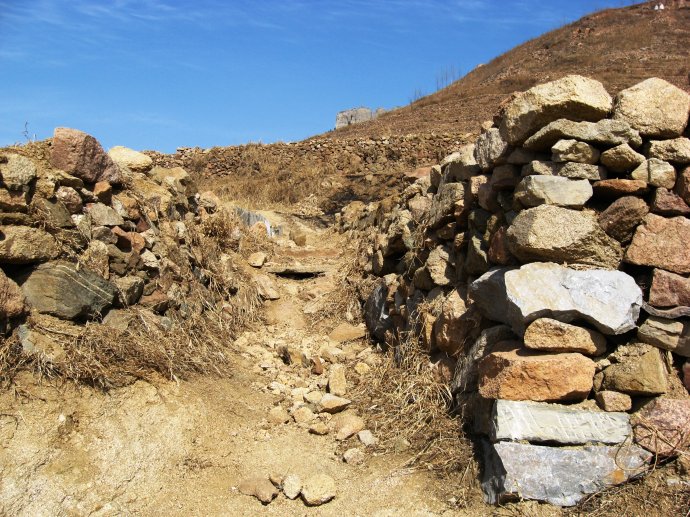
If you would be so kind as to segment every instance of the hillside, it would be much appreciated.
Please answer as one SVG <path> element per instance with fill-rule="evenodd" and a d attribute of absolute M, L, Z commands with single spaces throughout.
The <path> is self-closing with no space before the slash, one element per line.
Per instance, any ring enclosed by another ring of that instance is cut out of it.
<path fill-rule="evenodd" d="M 415 133 L 440 132 L 462 134 L 478 131 L 481 123 L 490 119 L 500 105 L 511 93 L 526 90 L 535 85 L 573 73 L 584 75 L 600 80 L 612 94 L 651 76 L 659 77 L 687 90 L 690 70 L 690 4 L 684 0 L 665 1 L 665 10 L 653 10 L 657 2 L 648 2 L 628 7 L 599 11 L 523 44 L 479 67 L 451 85 L 408 106 L 385 114 L 375 120 L 328 132 L 332 138 L 372 137 Z"/>

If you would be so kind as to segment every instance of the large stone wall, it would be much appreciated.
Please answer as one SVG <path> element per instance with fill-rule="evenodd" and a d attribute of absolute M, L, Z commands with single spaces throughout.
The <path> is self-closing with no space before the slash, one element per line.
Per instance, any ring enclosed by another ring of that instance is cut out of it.
<path fill-rule="evenodd" d="M 374 337 L 397 347 L 414 336 L 435 362 L 454 363 L 454 376 L 446 382 L 472 422 L 485 451 L 483 485 L 487 500 L 497 503 L 515 498 L 536 499 L 567 506 L 608 485 L 640 474 L 654 455 L 665 457 L 686 453 L 690 440 L 690 366 L 690 140 L 687 136 L 690 95 L 661 79 L 649 79 L 620 93 L 614 100 L 597 80 L 570 76 L 522 92 L 505 104 L 493 123 L 486 123 L 476 143 L 462 147 L 406 188 L 401 205 L 354 203 L 342 211 L 339 220 L 343 230 L 359 230 L 369 235 L 362 264 L 370 273 L 381 277 L 365 306 L 368 329 Z M 621 456 L 617 444 L 631 440 Z M 609 427 L 606 440 L 594 434 Z"/>

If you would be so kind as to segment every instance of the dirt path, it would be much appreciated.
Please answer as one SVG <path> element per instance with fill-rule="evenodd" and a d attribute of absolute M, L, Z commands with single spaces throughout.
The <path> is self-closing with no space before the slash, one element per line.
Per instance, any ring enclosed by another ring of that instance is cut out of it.
<path fill-rule="evenodd" d="M 335 288 L 332 272 L 323 276 L 277 279 L 281 299 L 269 303 L 266 312 L 267 322 L 247 332 L 235 343 L 243 352 L 233 357 L 233 375 L 229 378 L 197 378 L 177 383 L 163 379 L 153 384 L 142 381 L 107 394 L 71 387 L 39 386 L 30 376 L 18 380 L 18 393 L 0 393 L 0 514 L 24 516 L 61 515 L 265 515 L 466 515 L 450 509 L 448 499 L 454 491 L 431 473 L 407 470 L 404 454 L 377 454 L 360 443 L 356 435 L 341 443 L 332 432 L 323 436 L 309 433 L 308 427 L 320 419 L 299 425 L 290 417 L 288 424 L 270 422 L 269 411 L 279 405 L 289 412 L 304 402 L 307 393 L 326 391 L 327 372 L 316 376 L 308 366 L 284 364 L 279 352 L 286 347 L 315 355 L 325 346 L 332 361 L 347 365 L 348 385 L 361 379 L 351 366 L 358 363 L 372 364 L 379 359 L 363 339 L 340 344 L 326 337 L 327 330 L 343 322 L 337 319 L 312 325 L 309 313 L 317 313 L 324 294 Z M 242 480 L 252 476 L 265 476 L 292 473 L 304 479 L 315 473 L 326 473 L 336 481 L 336 499 L 320 507 L 308 507 L 299 499 L 289 500 L 281 493 L 268 507 L 237 490 Z M 340 256 L 340 241 L 306 253 L 286 252 L 281 259 L 335 266 L 347 258 Z M 364 451 L 364 463 L 356 465 L 343 462 L 343 451 L 355 447 Z M 357 408 L 366 408 L 366 401 L 358 401 Z M 365 422 L 373 431 L 376 422 Z M 360 410 L 360 416 L 367 420 L 366 411 Z M 366 367 L 360 367 L 365 382 Z"/>

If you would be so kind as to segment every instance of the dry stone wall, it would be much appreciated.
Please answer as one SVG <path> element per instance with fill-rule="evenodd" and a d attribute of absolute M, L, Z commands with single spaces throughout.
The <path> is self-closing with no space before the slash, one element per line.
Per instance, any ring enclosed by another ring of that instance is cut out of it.
<path fill-rule="evenodd" d="M 570 75 L 514 96 L 476 140 L 412 179 L 398 205 L 353 203 L 342 211 L 338 221 L 344 231 L 357 230 L 368 234 L 362 264 L 369 273 L 381 277 L 364 306 L 370 335 L 397 347 L 413 337 L 430 353 L 431 362 L 454 360 L 455 374 L 446 380 L 482 441 L 484 453 L 483 485 L 488 502 L 498 503 L 515 498 L 536 499 L 569 507 L 590 493 L 641 474 L 655 455 L 665 457 L 687 452 L 690 439 L 689 359 L 690 355 L 689 285 L 690 259 L 690 140 L 687 133 L 690 95 L 660 79 L 649 79 L 612 97 L 598 81 Z"/>

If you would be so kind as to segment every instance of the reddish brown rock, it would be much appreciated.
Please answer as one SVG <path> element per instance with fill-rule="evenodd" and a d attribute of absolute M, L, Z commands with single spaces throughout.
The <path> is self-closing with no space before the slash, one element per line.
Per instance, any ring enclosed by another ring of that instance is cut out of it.
<path fill-rule="evenodd" d="M 690 391 L 690 360 L 686 361 L 683 367 L 683 373 L 684 383 L 687 390 Z"/>
<path fill-rule="evenodd" d="M 675 193 L 679 195 L 687 204 L 690 204 L 690 167 L 685 167 L 677 176 L 676 183 L 674 189 Z"/>
<path fill-rule="evenodd" d="M 16 283 L 5 275 L 0 268 L 0 320 L 17 317 L 20 316 L 26 312 L 26 303 L 24 294 Z"/>
<path fill-rule="evenodd" d="M 422 167 L 415 169 L 412 171 L 408 171 L 404 173 L 404 180 L 410 183 L 413 183 L 419 179 L 429 177 L 431 173 L 431 166 L 427 167 Z"/>
<path fill-rule="evenodd" d="M 628 242 L 632 237 L 636 227 L 640 224 L 649 212 L 647 204 L 640 198 L 632 196 L 626 196 L 616 200 L 605 210 L 598 216 L 598 222 L 607 234 L 620 242 Z"/>
<path fill-rule="evenodd" d="M 619 197 L 629 195 L 641 195 L 647 192 L 648 186 L 646 182 L 641 180 L 617 179 L 608 179 L 595 182 L 593 185 L 594 193 L 595 197 Z"/>
<path fill-rule="evenodd" d="M 664 188 L 657 188 L 652 203 L 652 212 L 662 215 L 667 216 L 687 215 L 690 214 L 690 206 L 677 194 Z"/>
<path fill-rule="evenodd" d="M 660 456 L 673 456 L 683 451 L 690 443 L 690 399 L 681 399 L 657 398 L 634 415 L 632 422 L 635 441 L 640 446 Z"/>
<path fill-rule="evenodd" d="M 121 248 L 128 249 L 140 253 L 146 248 L 146 241 L 144 237 L 138 233 L 134 232 L 128 232 L 123 230 L 119 227 L 112 228 L 112 233 L 118 238 L 117 245 Z"/>
<path fill-rule="evenodd" d="M 658 307 L 690 306 L 690 279 L 686 278 L 682 276 L 659 269 L 655 269 L 653 273 L 651 286 L 649 296 L 649 304 Z"/>
<path fill-rule="evenodd" d="M 498 350 L 490 354 L 479 362 L 479 392 L 482 397 L 497 399 L 545 401 L 565 401 L 584 400 L 592 389 L 595 364 L 592 360 L 578 353 L 540 354 L 519 347 L 519 343 L 505 342 L 496 346 Z"/>
<path fill-rule="evenodd" d="M 122 181 L 122 176 L 119 168 L 105 152 L 97 140 L 93 137 L 79 130 L 67 128 L 56 128 L 53 137 L 51 157 L 51 163 L 54 168 L 60 169 L 89 183 L 95 183 L 101 181 L 107 181 L 112 184 L 119 185 Z"/>
<path fill-rule="evenodd" d="M 503 265 L 508 265 L 515 262 L 514 258 L 510 252 L 507 237 L 507 227 L 501 226 L 494 234 L 491 239 L 488 255 L 489 260 L 494 264 Z"/>
<path fill-rule="evenodd" d="M 111 205 L 112 195 L 112 186 L 106 181 L 99 181 L 94 185 L 93 192 L 94 196 L 102 203 L 107 205 Z"/>
<path fill-rule="evenodd" d="M 670 271 L 678 273 L 690 273 L 690 220 L 684 217 L 665 218 L 652 214 L 648 214 L 642 225 L 638 226 L 632 242 L 627 251 L 624 260 L 633 264 L 658 267 Z"/>

